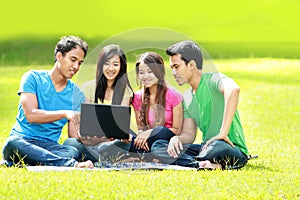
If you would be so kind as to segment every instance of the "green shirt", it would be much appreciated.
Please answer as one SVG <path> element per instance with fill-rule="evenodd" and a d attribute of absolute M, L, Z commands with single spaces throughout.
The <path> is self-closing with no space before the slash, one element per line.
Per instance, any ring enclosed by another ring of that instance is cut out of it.
<path fill-rule="evenodd" d="M 184 93 L 184 118 L 192 118 L 202 133 L 202 139 L 204 142 L 215 136 L 219 134 L 223 119 L 224 107 L 224 95 L 220 92 L 219 87 L 220 83 L 223 78 L 228 78 L 224 74 L 218 73 L 203 73 L 201 80 L 197 89 L 196 94 L 193 94 L 192 89 L 189 90 Z M 244 132 L 240 120 L 239 116 L 238 111 L 236 111 L 228 134 L 229 139 L 232 141 L 234 145 L 238 147 L 241 151 L 247 155 L 249 155 L 249 153 L 245 143 Z"/>

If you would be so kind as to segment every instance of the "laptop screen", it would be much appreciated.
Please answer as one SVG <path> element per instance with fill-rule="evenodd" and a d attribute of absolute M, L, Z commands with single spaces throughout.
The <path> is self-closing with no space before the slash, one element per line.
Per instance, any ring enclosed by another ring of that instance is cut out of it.
<path fill-rule="evenodd" d="M 129 139 L 130 123 L 131 108 L 129 106 L 111 105 L 97 104 L 85 103 L 81 103 L 80 130 L 80 136 L 96 136 L 101 137 L 106 136 L 107 138 L 122 139 Z"/>

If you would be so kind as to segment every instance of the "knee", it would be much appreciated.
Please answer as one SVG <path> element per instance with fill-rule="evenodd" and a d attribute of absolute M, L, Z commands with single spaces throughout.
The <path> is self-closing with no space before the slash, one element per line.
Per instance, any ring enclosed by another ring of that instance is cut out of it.
<path fill-rule="evenodd" d="M 19 136 L 13 135 L 15 136 L 9 136 L 6 141 L 3 147 L 3 151 L 6 149 L 10 149 L 12 150 L 18 147 L 19 146 L 18 144 L 22 138 Z"/>
<path fill-rule="evenodd" d="M 19 140 L 23 138 L 17 135 L 11 135 L 13 136 L 9 136 L 7 139 L 6 143 L 9 145 L 17 143 L 19 141 L 21 141 Z"/>
<path fill-rule="evenodd" d="M 3 147 L 2 151 L 2 155 L 4 159 L 9 160 L 20 145 L 17 144 L 21 141 L 20 140 L 21 138 L 22 137 L 14 135 L 16 136 L 9 136 L 6 141 Z"/>
<path fill-rule="evenodd" d="M 64 141 L 63 145 L 67 145 L 74 146 L 78 144 L 78 143 L 82 143 L 76 138 L 68 138 L 68 139 Z"/>
<path fill-rule="evenodd" d="M 171 131 L 171 133 L 173 132 L 169 129 L 163 126 L 159 126 L 155 127 L 152 131 L 152 134 L 150 135 L 155 135 L 163 133 L 170 133 Z"/>
<path fill-rule="evenodd" d="M 75 158 L 73 159 L 78 160 L 80 158 L 80 154 L 77 148 L 73 146 L 70 146 L 66 145 L 65 144 L 64 149 L 65 147 L 66 157 L 71 158 Z"/>
<path fill-rule="evenodd" d="M 168 147 L 168 142 L 170 141 L 164 140 L 158 140 L 153 143 L 151 148 L 151 152 L 159 151 Z"/>
<path fill-rule="evenodd" d="M 232 151 L 233 147 L 229 144 L 226 142 L 222 140 L 216 140 L 212 142 L 211 145 L 214 149 L 217 149 L 221 151 L 225 151 L 229 150 L 227 151 Z"/>
<path fill-rule="evenodd" d="M 75 148 L 80 150 L 83 146 L 82 142 L 76 138 L 70 138 L 66 140 L 63 144 L 63 145 L 75 147 Z"/>

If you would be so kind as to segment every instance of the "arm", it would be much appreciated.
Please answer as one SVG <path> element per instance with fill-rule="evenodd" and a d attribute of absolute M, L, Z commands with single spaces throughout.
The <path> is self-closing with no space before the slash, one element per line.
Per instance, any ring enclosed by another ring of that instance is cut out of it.
<path fill-rule="evenodd" d="M 78 136 L 79 128 L 79 124 L 75 124 L 69 121 L 68 124 L 68 137 L 71 138 L 75 138 L 79 139 L 79 134 Z"/>
<path fill-rule="evenodd" d="M 183 110 L 182 103 L 180 103 L 174 107 L 173 110 L 173 117 L 172 128 L 168 128 L 176 135 L 179 135 L 181 131 L 183 122 Z"/>
<path fill-rule="evenodd" d="M 138 110 L 133 110 L 135 111 L 136 121 L 136 122 L 138 126 L 138 134 L 134 141 L 134 146 L 138 149 L 146 149 L 144 150 L 149 151 L 149 147 L 147 141 L 150 136 L 151 132 L 154 129 L 149 129 L 145 131 L 143 131 L 143 127 L 140 126 L 140 111 Z"/>
<path fill-rule="evenodd" d="M 140 125 L 140 117 L 139 119 L 140 115 L 140 111 L 138 110 L 136 110 L 134 109 L 136 120 L 136 121 L 138 128 L 138 134 L 142 129 L 142 127 Z"/>
<path fill-rule="evenodd" d="M 79 139 L 80 138 L 79 134 L 80 124 L 80 116 L 79 118 L 79 123 L 76 123 L 68 121 L 68 137 L 71 138 L 75 138 Z M 92 103 L 88 97 L 85 98 L 85 103 Z"/>
<path fill-rule="evenodd" d="M 236 112 L 239 99 L 239 96 L 240 88 L 235 82 L 233 79 L 225 79 L 220 86 L 220 92 L 223 93 L 224 97 L 224 109 L 223 120 L 222 125 L 220 130 L 220 134 L 223 134 L 227 136 L 233 119 Z"/>
<path fill-rule="evenodd" d="M 47 111 L 46 110 L 38 109 L 38 105 L 37 98 L 35 94 L 24 92 L 20 94 L 20 99 L 26 118 L 29 123 L 41 123 L 39 124 L 49 123 L 65 118 L 66 118 L 76 124 L 78 124 L 79 120 L 79 112 L 68 110 Z"/>
<path fill-rule="evenodd" d="M 222 94 L 224 95 L 224 109 L 222 125 L 220 129 L 220 131 L 218 135 L 210 139 L 203 148 L 205 149 L 212 141 L 217 140 L 223 140 L 225 141 L 232 146 L 234 146 L 233 144 L 228 137 L 228 133 L 230 129 L 231 124 L 237 109 L 239 98 L 240 87 L 236 84 L 234 80 L 229 78 L 223 78 L 221 82 L 219 89 Z"/>
<path fill-rule="evenodd" d="M 197 131 L 197 127 L 195 123 L 192 118 L 186 118 L 188 119 L 184 119 L 182 131 L 180 135 L 172 137 L 169 143 L 167 152 L 168 150 L 169 155 L 175 158 L 177 158 L 180 153 L 183 149 L 183 144 L 192 143 L 195 139 Z"/>

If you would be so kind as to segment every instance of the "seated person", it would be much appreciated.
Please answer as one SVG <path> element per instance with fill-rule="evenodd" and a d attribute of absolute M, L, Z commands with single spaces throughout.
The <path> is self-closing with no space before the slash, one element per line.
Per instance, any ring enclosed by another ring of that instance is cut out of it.
<path fill-rule="evenodd" d="M 20 97 L 16 122 L 11 131 L 10 135 L 6 141 L 3 148 L 3 157 L 7 162 L 9 166 L 21 164 L 32 165 L 72 166 L 93 168 L 93 163 L 90 161 L 80 163 L 75 160 L 79 153 L 75 147 L 57 144 L 61 134 L 62 129 L 68 121 L 68 133 L 71 135 L 76 133 L 76 125 L 79 121 L 79 113 L 80 103 L 85 101 L 84 95 L 78 87 L 70 80 L 78 71 L 86 55 L 88 49 L 88 45 L 78 37 L 68 36 L 61 39 L 55 47 L 55 64 L 51 70 L 32 70 L 24 74 L 21 80 L 20 87 L 18 94 Z"/>
<path fill-rule="evenodd" d="M 184 95 L 184 119 L 183 128 L 180 135 L 173 136 L 170 140 L 158 140 L 152 146 L 152 153 L 162 162 L 185 166 L 190 166 L 200 168 L 236 168 L 243 167 L 247 162 L 249 153 L 245 142 L 244 133 L 237 110 L 240 88 L 232 79 L 220 73 L 202 73 L 202 54 L 199 47 L 193 41 L 184 41 L 173 45 L 167 49 L 167 53 L 170 57 L 170 62 L 172 70 L 172 74 L 179 85 L 187 83 L 192 87 Z M 203 144 L 192 144 L 195 139 L 197 131 L 197 127 L 202 131 Z"/>
<path fill-rule="evenodd" d="M 150 152 L 152 144 L 157 140 L 162 139 L 168 140 L 172 137 L 179 134 L 180 132 L 183 120 L 182 95 L 174 89 L 168 86 L 165 81 L 165 68 L 163 59 L 159 54 L 152 52 L 143 53 L 136 64 L 136 71 L 138 79 L 142 85 L 144 87 L 135 93 L 134 99 L 132 104 L 134 108 L 139 131 L 137 137 L 133 137 L 133 140 L 131 144 L 130 152 L 137 152 L 141 153 Z M 152 157 L 148 154 L 150 158 Z"/>
<path fill-rule="evenodd" d="M 92 103 L 103 104 L 123 105 L 128 106 L 130 105 L 133 95 L 133 91 L 129 82 L 127 74 L 127 59 L 122 49 L 117 45 L 107 45 L 100 50 L 97 63 L 96 80 L 94 81 L 90 81 L 88 85 L 85 86 L 85 90 L 87 95 L 87 101 Z M 113 138 L 108 138 L 86 137 L 82 137 L 76 133 L 69 134 L 69 138 L 63 143 L 66 145 L 70 145 L 76 147 L 79 152 L 79 157 L 76 158 L 83 161 L 90 160 L 93 162 L 104 161 L 116 161 L 119 157 L 128 152 L 129 145 L 127 140 L 122 141 L 120 140 L 113 140 Z"/>

